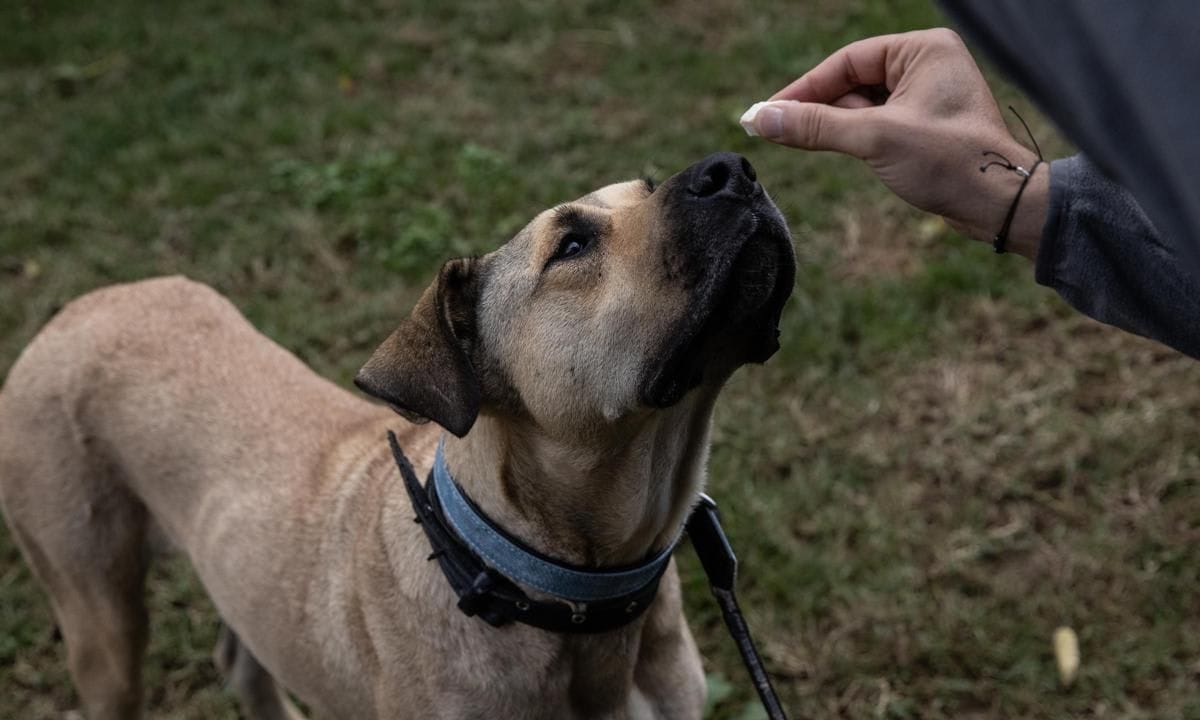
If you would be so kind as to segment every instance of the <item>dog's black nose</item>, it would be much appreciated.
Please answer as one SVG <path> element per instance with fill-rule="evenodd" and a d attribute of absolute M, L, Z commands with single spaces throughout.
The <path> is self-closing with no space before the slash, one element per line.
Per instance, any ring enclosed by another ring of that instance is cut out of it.
<path fill-rule="evenodd" d="M 748 199 L 756 195 L 762 190 L 756 180 L 756 174 L 750 162 L 744 157 L 734 153 L 723 152 L 710 155 L 690 168 L 690 180 L 687 187 L 692 194 L 700 198 L 716 197 L 724 194 Z"/>

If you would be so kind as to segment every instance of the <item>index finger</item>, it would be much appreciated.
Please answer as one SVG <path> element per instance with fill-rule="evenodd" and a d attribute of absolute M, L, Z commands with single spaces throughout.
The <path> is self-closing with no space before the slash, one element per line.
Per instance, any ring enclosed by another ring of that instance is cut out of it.
<path fill-rule="evenodd" d="M 882 85 L 886 83 L 888 72 L 888 60 L 902 40 L 902 35 L 894 34 L 868 38 L 851 43 L 836 51 L 805 74 L 771 96 L 768 100 L 790 100 L 828 104 L 863 86 Z"/>

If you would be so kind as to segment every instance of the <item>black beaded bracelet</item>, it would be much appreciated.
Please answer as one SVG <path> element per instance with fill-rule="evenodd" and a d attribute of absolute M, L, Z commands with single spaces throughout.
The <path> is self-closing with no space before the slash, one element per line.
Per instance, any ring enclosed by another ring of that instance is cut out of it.
<path fill-rule="evenodd" d="M 989 161 L 980 167 L 980 172 L 986 172 L 990 167 L 997 166 L 1016 173 L 1022 176 L 1022 182 L 1005 217 L 1002 227 L 992 240 L 993 249 L 998 254 L 1005 254 L 1008 236 L 1019 202 L 1028 183 L 1038 166 L 1044 163 L 1043 155 L 1037 142 L 1025 121 L 1013 107 L 1009 105 L 1009 110 L 1017 117 L 1026 131 L 1037 152 L 1037 160 L 1028 170 L 1021 166 L 1014 164 L 1001 154 L 993 151 L 985 151 L 981 154 L 985 157 L 992 156 L 1000 159 Z"/>

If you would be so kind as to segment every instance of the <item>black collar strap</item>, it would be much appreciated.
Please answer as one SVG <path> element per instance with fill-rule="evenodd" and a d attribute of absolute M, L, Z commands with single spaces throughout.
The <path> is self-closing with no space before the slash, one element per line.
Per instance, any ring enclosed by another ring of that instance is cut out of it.
<path fill-rule="evenodd" d="M 565 598 L 546 601 L 532 599 L 510 579 L 486 564 L 472 552 L 447 522 L 437 491 L 437 484 L 432 480 L 422 487 L 392 432 L 387 436 L 416 514 L 415 520 L 421 525 L 433 550 L 430 559 L 436 559 L 452 589 L 458 597 L 458 608 L 468 616 L 476 615 L 496 627 L 515 621 L 557 633 L 596 633 L 614 630 L 631 622 L 641 615 L 653 601 L 667 563 L 661 561 L 641 585 L 625 593 L 593 602 L 580 602 Z M 571 566 L 545 558 L 489 521 L 490 528 L 532 556 L 557 566 L 566 572 L 603 576 L 607 571 Z M 478 508 L 473 508 L 480 518 L 487 519 Z M 627 573 L 618 571 L 609 574 L 622 575 Z"/>

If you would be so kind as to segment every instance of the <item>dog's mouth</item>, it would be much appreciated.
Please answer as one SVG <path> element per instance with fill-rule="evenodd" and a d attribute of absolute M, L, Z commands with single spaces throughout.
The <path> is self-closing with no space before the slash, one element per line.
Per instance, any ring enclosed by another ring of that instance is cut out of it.
<path fill-rule="evenodd" d="M 650 407 L 667 407 L 676 403 L 690 390 L 704 383 L 720 383 L 741 364 L 766 362 L 779 348 L 779 319 L 795 281 L 795 257 L 786 223 L 774 204 L 764 192 L 760 192 L 741 210 L 743 217 L 734 225 L 732 238 L 709 243 L 723 248 L 722 257 L 703 269 L 703 277 L 689 293 L 689 307 L 659 355 L 662 360 L 649 370 L 641 388 L 641 401 Z"/>

